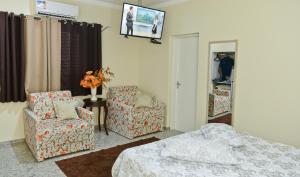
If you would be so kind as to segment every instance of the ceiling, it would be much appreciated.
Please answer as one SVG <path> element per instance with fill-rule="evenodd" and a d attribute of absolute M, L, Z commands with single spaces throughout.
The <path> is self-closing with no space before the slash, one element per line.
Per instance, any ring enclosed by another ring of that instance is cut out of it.
<path fill-rule="evenodd" d="M 173 2 L 184 1 L 182 0 L 141 0 L 142 6 L 157 6 L 162 4 L 175 3 Z M 110 4 L 114 6 L 118 6 L 123 4 L 123 2 L 133 3 L 134 4 L 138 4 L 138 0 L 92 0 L 93 1 L 100 3 Z M 86 0 L 82 0 L 82 1 L 86 1 Z M 88 0 L 88 1 L 92 1 L 90 0 Z"/>

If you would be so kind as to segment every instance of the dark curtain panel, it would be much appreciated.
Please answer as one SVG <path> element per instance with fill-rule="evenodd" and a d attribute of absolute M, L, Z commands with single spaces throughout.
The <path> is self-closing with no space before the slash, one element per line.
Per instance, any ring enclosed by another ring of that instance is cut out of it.
<path fill-rule="evenodd" d="M 12 13 L 8 14 L 7 12 L 0 12 L 0 90 L 0 102 L 11 102 L 24 101 L 26 100 L 25 89 L 25 65 L 24 30 L 24 15 L 17 16 Z"/>
<path fill-rule="evenodd" d="M 90 94 L 90 90 L 80 87 L 80 81 L 83 77 L 86 71 L 93 71 L 99 69 L 102 65 L 101 27 L 102 28 L 100 24 L 95 24 L 93 25 L 85 23 L 73 22 L 67 21 L 69 22 L 62 22 L 61 29 L 61 44 L 62 48 L 61 55 L 61 90 L 70 90 L 74 96 L 82 95 L 86 95 Z M 97 93 L 101 94 L 103 89 L 99 88 Z"/>

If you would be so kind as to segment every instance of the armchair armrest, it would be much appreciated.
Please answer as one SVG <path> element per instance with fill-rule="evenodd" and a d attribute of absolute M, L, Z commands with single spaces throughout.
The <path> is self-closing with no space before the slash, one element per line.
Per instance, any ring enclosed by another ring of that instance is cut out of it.
<path fill-rule="evenodd" d="M 24 111 L 24 132 L 26 141 L 30 149 L 34 152 L 36 151 L 37 147 L 36 143 L 37 125 L 39 122 L 40 121 L 34 112 L 33 112 L 27 108 L 25 108 Z"/>
<path fill-rule="evenodd" d="M 117 112 L 117 114 L 115 118 L 118 119 L 118 118 L 121 119 L 125 120 L 126 118 L 129 121 L 133 120 L 132 119 L 132 114 L 134 107 L 130 105 L 128 105 L 124 103 L 116 101 L 108 100 L 108 105 L 109 105 L 108 107 L 109 111 L 108 111 L 110 115 L 110 111 L 110 110 L 114 110 L 112 111 L 111 112 Z"/>
<path fill-rule="evenodd" d="M 122 102 L 116 101 L 108 101 L 108 104 L 111 105 L 115 105 L 119 107 L 123 107 L 121 108 L 128 110 L 129 112 L 133 112 L 132 111 L 134 107 L 130 105 L 128 105 Z"/>
<path fill-rule="evenodd" d="M 230 91 L 226 90 L 216 89 L 214 89 L 212 94 L 220 96 L 225 96 L 230 97 Z"/>
<path fill-rule="evenodd" d="M 219 99 L 226 100 L 230 100 L 230 97 L 225 95 L 211 94 L 209 94 L 209 98 L 212 99 Z"/>
<path fill-rule="evenodd" d="M 39 120 L 35 113 L 27 108 L 24 109 L 24 113 L 25 123 L 26 123 L 31 126 L 29 127 L 35 131 L 33 132 L 37 132 L 34 130 L 36 130 L 36 126 L 39 121 Z"/>
<path fill-rule="evenodd" d="M 81 107 L 76 107 L 77 113 L 79 117 L 80 118 L 85 120 L 89 122 L 89 124 L 94 125 L 95 125 L 94 118 L 94 113 L 88 110 Z"/>
<path fill-rule="evenodd" d="M 166 107 L 165 103 L 164 103 L 160 101 L 156 98 L 154 96 L 153 101 L 153 108 L 157 113 L 159 115 L 159 119 L 164 120 L 166 116 Z"/>
<path fill-rule="evenodd" d="M 158 100 L 158 99 L 154 97 L 153 100 L 153 108 L 157 110 L 165 110 L 166 109 L 166 105 L 162 102 Z"/>
<path fill-rule="evenodd" d="M 72 97 L 76 102 L 77 100 L 77 106 L 79 107 L 83 107 L 85 103 L 84 102 L 82 99 L 74 97 Z"/>

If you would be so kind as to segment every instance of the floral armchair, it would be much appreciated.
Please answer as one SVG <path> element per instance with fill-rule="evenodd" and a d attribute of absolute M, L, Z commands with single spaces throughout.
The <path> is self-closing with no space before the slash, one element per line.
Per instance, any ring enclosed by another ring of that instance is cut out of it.
<path fill-rule="evenodd" d="M 209 94 L 209 102 L 208 115 L 211 117 L 213 117 L 219 114 L 226 113 L 224 112 L 229 112 L 231 109 L 231 100 L 230 91 L 218 89 L 214 89 L 212 94 Z"/>
<path fill-rule="evenodd" d="M 42 161 L 48 158 L 74 152 L 90 149 L 94 149 L 95 145 L 94 130 L 94 114 L 91 112 L 81 107 L 76 107 L 76 109 L 79 119 L 74 119 L 60 120 L 56 119 L 53 103 L 53 101 L 67 101 L 65 102 L 78 101 L 72 97 L 70 91 L 58 91 L 56 92 L 52 92 L 32 93 L 28 95 L 28 107 L 24 109 L 24 122 L 25 140 L 33 154 L 38 161 Z"/>
<path fill-rule="evenodd" d="M 152 107 L 135 107 L 134 102 L 136 96 L 138 92 L 138 88 L 135 86 L 123 86 L 121 87 L 113 87 L 109 88 L 108 95 L 108 117 L 107 121 L 109 129 L 122 135 L 130 139 L 136 137 L 163 130 L 163 125 L 165 117 L 165 104 L 161 103 L 157 99 L 153 97 L 152 102 Z"/>

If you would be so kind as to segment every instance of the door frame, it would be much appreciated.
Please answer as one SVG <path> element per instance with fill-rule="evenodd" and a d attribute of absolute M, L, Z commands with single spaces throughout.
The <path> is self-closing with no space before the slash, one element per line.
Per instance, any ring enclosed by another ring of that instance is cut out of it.
<path fill-rule="evenodd" d="M 169 104 L 167 109 L 168 121 L 166 122 L 167 126 L 174 130 L 175 126 L 175 120 L 176 108 L 175 110 L 176 102 L 176 92 L 177 86 L 176 88 L 177 74 L 177 68 L 178 61 L 177 61 L 175 56 L 174 55 L 174 44 L 175 40 L 182 38 L 191 37 L 198 37 L 198 54 L 196 80 L 197 78 L 196 90 L 200 89 L 199 88 L 198 82 L 199 78 L 199 63 L 200 53 L 199 55 L 200 49 L 200 36 L 199 32 L 194 32 L 196 33 L 177 34 L 173 35 L 170 36 L 170 41 L 169 52 L 170 50 L 169 66 L 170 70 L 169 71 L 169 86 L 168 90 L 169 90 L 168 100 Z M 195 112 L 196 117 L 195 118 L 195 124 L 196 122 L 195 128 L 197 128 L 199 124 L 200 126 L 200 122 L 198 119 L 198 112 L 196 108 Z M 197 107 L 195 108 L 199 107 L 198 95 L 198 91 L 196 91 L 196 101 L 195 105 Z"/>
<path fill-rule="evenodd" d="M 236 89 L 238 64 L 238 48 L 239 44 L 237 39 L 235 40 L 228 40 L 214 41 L 210 41 L 209 44 L 208 57 L 208 61 L 207 68 L 208 66 L 207 75 L 207 86 L 206 91 L 207 89 L 206 98 L 206 123 L 208 123 L 208 119 L 209 95 L 209 87 L 210 81 L 209 77 L 211 69 L 211 60 L 210 56 L 211 52 L 211 46 L 212 44 L 225 43 L 235 43 L 236 45 L 235 53 L 234 70 L 234 79 L 233 86 L 232 86 L 234 91 L 231 93 L 232 97 L 232 111 L 231 109 L 232 118 L 231 123 L 234 128 L 235 122 L 235 118 L 236 114 L 235 110 L 236 102 Z"/>

